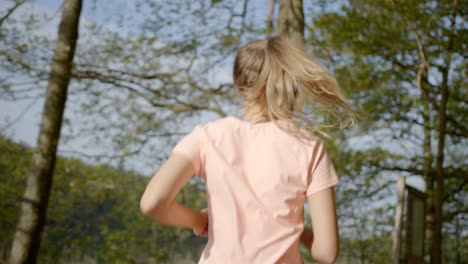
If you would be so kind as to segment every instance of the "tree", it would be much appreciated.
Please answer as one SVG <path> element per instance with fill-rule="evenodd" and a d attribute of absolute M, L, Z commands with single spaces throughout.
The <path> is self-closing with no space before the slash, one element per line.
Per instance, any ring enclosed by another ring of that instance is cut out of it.
<path fill-rule="evenodd" d="M 37 145 L 33 158 L 33 162 L 30 173 L 27 179 L 27 186 L 22 200 L 21 211 L 9 259 L 9 263 L 35 263 L 39 249 L 41 233 L 45 222 L 55 163 L 57 146 L 58 144 L 67 94 L 67 90 L 70 78 L 73 58 L 78 37 L 78 29 L 82 0 L 68 0 L 64 2 L 57 43 L 51 67 L 44 110 L 41 123 L 41 128 Z"/>
<path fill-rule="evenodd" d="M 459 144 L 467 141 L 466 112 L 466 65 L 463 61 L 467 43 L 466 34 L 467 30 L 462 7 L 467 5 L 456 1 L 360 1 L 346 1 L 338 8 L 330 7 L 314 19 L 311 40 L 326 48 L 318 52 L 334 63 L 335 73 L 356 104 L 361 107 L 366 116 L 360 123 L 360 131 L 352 135 L 348 133 L 345 138 L 353 140 L 355 147 L 359 141 L 367 145 L 358 149 L 349 145 L 342 157 L 346 157 L 348 176 L 354 184 L 361 182 L 365 189 L 364 195 L 356 193 L 356 197 L 372 197 L 388 191 L 387 186 L 392 186 L 398 174 L 423 179 L 429 196 L 427 216 L 427 252 L 431 253 L 431 263 L 442 263 L 442 236 L 444 221 L 451 222 L 454 216 L 466 214 L 467 207 L 455 201 L 468 191 L 466 187 L 468 171 L 466 164 L 466 153 Z"/>

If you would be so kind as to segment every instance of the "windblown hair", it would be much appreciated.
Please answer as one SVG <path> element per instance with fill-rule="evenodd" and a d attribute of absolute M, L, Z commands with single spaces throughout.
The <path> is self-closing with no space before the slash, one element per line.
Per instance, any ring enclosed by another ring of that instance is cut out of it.
<path fill-rule="evenodd" d="M 331 74 L 315 60 L 307 56 L 305 52 L 284 37 L 277 36 L 270 39 L 253 41 L 241 48 L 235 59 L 233 73 L 234 83 L 237 90 L 244 102 L 244 108 L 251 114 L 250 118 L 261 122 L 272 121 L 278 124 L 278 120 L 292 120 L 296 128 L 305 127 L 309 130 L 327 135 L 321 130 L 325 127 L 343 127 L 354 123 L 354 116 L 352 108 L 346 97 Z M 318 123 L 311 120 L 310 114 L 306 110 L 305 103 L 319 103 L 323 111 L 322 122 Z"/>

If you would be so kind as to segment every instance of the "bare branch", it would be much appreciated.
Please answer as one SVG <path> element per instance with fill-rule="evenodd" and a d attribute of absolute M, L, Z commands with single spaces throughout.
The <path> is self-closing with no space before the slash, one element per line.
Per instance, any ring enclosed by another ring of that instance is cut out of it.
<path fill-rule="evenodd" d="M 3 22 L 9 18 L 15 10 L 27 1 L 28 0 L 17 0 L 13 6 L 13 7 L 10 8 L 3 17 L 0 18 L 0 27 L 2 26 Z"/>
<path fill-rule="evenodd" d="M 445 195 L 443 199 L 444 201 L 444 202 L 448 200 L 451 196 L 452 197 L 464 189 L 465 186 L 468 182 L 468 180 L 464 180 L 456 189 L 451 191 L 451 193 Z"/>
<path fill-rule="evenodd" d="M 445 212 L 443 218 L 444 222 L 449 222 L 453 220 L 457 215 L 462 214 L 468 214 L 468 208 L 462 208 L 462 209 L 446 213 Z"/>

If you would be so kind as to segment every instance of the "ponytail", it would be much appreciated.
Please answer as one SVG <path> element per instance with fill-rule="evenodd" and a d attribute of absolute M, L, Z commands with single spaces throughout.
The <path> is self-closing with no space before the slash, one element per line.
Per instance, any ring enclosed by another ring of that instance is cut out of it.
<path fill-rule="evenodd" d="M 279 36 L 266 40 L 254 41 L 241 48 L 235 59 L 233 76 L 236 88 L 243 99 L 245 109 L 254 115 L 250 118 L 262 121 L 272 121 L 277 123 L 278 120 L 293 120 L 296 129 L 304 126 L 315 132 L 325 134 L 322 129 L 328 127 L 337 127 L 342 128 L 354 123 L 354 114 L 351 106 L 346 97 L 331 74 L 316 61 L 307 57 L 306 53 L 297 47 L 284 37 Z M 308 112 L 305 107 L 306 103 L 314 103 L 318 102 L 323 109 L 325 121 L 319 124 L 311 120 Z"/>

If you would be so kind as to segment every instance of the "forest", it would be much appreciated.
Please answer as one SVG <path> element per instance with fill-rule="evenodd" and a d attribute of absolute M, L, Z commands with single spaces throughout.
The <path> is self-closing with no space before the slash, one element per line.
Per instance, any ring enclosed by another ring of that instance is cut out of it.
<path fill-rule="evenodd" d="M 340 182 L 335 189 L 340 231 L 340 256 L 337 263 L 392 263 L 397 179 L 403 176 L 407 184 L 425 193 L 423 263 L 468 263 L 468 88 L 467 84 L 468 0 L 333 0 L 181 0 L 171 1 L 153 0 L 115 1 L 85 0 L 0 0 L 0 263 L 196 263 L 207 240 L 195 236 L 191 230 L 163 226 L 141 214 L 138 204 L 146 184 L 169 154 L 177 141 L 197 124 L 228 116 L 242 116 L 241 101 L 232 84 L 232 66 L 236 52 L 249 41 L 283 35 L 292 39 L 333 74 L 355 108 L 357 118 L 355 127 L 323 127 L 322 138 L 340 177 Z M 204 182 L 196 176 L 176 198 L 182 203 L 198 210 L 206 207 Z M 326 124 L 329 118 L 321 116 L 321 107 L 314 102 L 307 103 L 317 124 Z M 306 263 L 315 263 L 303 246 L 300 251 Z M 306 216 L 306 225 L 311 226 L 310 218 Z"/>

